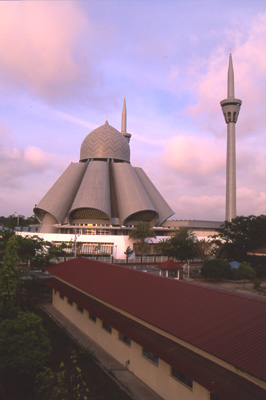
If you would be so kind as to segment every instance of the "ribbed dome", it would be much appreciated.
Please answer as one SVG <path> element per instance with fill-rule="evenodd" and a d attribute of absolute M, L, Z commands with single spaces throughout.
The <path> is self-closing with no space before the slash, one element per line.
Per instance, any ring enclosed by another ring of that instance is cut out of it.
<path fill-rule="evenodd" d="M 106 123 L 92 131 L 84 140 L 81 146 L 80 153 L 80 161 L 85 161 L 89 159 L 112 159 L 130 162 L 130 150 L 128 142 L 126 138 L 117 130 L 108 124 L 107 120 Z"/>

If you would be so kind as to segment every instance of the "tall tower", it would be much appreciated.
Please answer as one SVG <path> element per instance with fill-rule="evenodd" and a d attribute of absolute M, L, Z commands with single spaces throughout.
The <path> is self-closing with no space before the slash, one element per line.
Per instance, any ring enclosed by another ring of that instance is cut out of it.
<path fill-rule="evenodd" d="M 226 213 L 225 220 L 230 221 L 236 217 L 236 160 L 235 137 L 235 125 L 237 121 L 240 109 L 242 102 L 240 99 L 236 99 L 234 93 L 234 73 L 233 68 L 232 57 L 231 52 L 229 57 L 228 80 L 228 85 L 227 98 L 220 102 L 227 126 L 227 151 L 226 174 Z"/>

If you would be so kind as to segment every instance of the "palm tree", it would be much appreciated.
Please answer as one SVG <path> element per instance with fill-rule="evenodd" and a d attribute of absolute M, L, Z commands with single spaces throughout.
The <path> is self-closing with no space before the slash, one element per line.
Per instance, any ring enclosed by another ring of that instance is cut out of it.
<path fill-rule="evenodd" d="M 151 238 L 155 238 L 156 236 L 155 232 L 151 227 L 149 223 L 147 222 L 140 221 L 138 225 L 135 226 L 129 234 L 130 239 L 136 239 L 138 242 L 140 248 L 141 256 L 141 262 L 142 264 L 142 259 L 148 245 L 146 239 Z"/>
<path fill-rule="evenodd" d="M 128 259 L 132 254 L 134 252 L 130 247 L 129 245 L 124 253 L 126 256 L 126 263 L 128 263 Z"/>
<path fill-rule="evenodd" d="M 202 240 L 197 240 L 195 241 L 193 246 L 194 248 L 194 256 L 204 262 L 205 261 L 209 258 L 212 253 L 213 249 L 213 246 L 210 240 L 200 239 Z"/>

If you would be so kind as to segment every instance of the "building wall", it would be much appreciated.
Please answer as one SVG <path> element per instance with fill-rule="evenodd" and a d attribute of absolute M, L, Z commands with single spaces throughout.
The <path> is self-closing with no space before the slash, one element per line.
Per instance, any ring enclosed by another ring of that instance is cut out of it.
<path fill-rule="evenodd" d="M 157 366 L 150 360 L 143 356 L 143 351 L 142 346 L 132 341 L 130 346 L 119 339 L 119 332 L 113 328 L 111 333 L 107 332 L 103 327 L 102 322 L 98 317 L 95 323 L 90 319 L 88 311 L 84 310 L 82 314 L 79 310 L 78 312 L 77 304 L 70 305 L 67 298 L 62 299 L 59 292 L 53 291 L 53 306 L 74 324 L 83 332 L 117 360 L 126 367 L 135 375 L 166 400 L 180 399 L 185 400 L 209 400 L 210 396 L 209 391 L 193 381 L 193 389 L 192 389 L 171 376 L 171 366 L 159 358 Z"/>

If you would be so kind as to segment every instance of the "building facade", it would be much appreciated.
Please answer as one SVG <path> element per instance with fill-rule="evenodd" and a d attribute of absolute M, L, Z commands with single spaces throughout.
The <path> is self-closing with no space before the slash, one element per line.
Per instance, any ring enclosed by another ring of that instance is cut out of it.
<path fill-rule="evenodd" d="M 266 301 L 220 290 L 191 284 L 183 281 L 156 276 L 120 266 L 107 264 L 83 258 L 79 258 L 47 268 L 53 276 L 48 283 L 53 289 L 53 306 L 94 341 L 165 400 L 179 399 L 216 400 L 264 400 L 266 395 L 266 366 L 265 362 L 266 350 L 265 336 L 266 332 Z"/>

